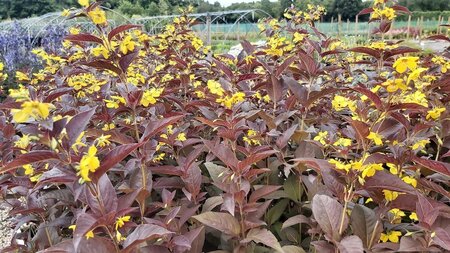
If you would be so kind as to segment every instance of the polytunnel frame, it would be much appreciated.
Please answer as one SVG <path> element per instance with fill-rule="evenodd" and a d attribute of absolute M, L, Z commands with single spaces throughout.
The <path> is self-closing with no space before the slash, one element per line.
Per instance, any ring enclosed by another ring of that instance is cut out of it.
<path fill-rule="evenodd" d="M 0 30 L 4 30 L 16 21 L 20 23 L 27 30 L 29 38 L 33 38 L 30 44 L 35 45 L 41 34 L 51 25 L 63 25 L 70 22 L 76 25 L 92 25 L 88 22 L 75 21 L 66 17 L 62 16 L 62 12 L 51 12 L 38 17 L 33 17 L 25 19 L 0 22 Z M 248 10 L 238 10 L 230 11 L 212 12 L 188 14 L 187 16 L 194 18 L 197 20 L 202 21 L 200 24 L 206 24 L 201 33 L 206 34 L 207 45 L 211 45 L 211 24 L 219 20 L 221 20 L 228 24 L 225 18 L 229 15 L 233 15 L 240 14 L 240 15 L 226 33 L 224 39 L 226 40 L 234 28 L 243 20 L 251 21 L 247 17 L 251 14 L 254 20 L 254 15 L 258 13 L 269 18 L 273 17 L 264 10 L 258 9 L 250 9 Z M 163 22 L 172 20 L 181 15 L 167 15 L 153 16 L 138 18 L 132 18 L 130 19 L 118 12 L 109 8 L 101 6 L 101 8 L 116 15 L 124 20 L 124 23 L 133 24 L 140 24 L 145 26 L 147 22 L 155 20 L 157 23 L 151 25 L 151 28 L 149 32 L 155 33 L 157 29 L 162 27 L 157 27 Z M 36 24 L 40 24 L 45 23 L 35 34 L 32 28 L 36 27 Z M 115 20 L 109 19 L 108 22 L 118 25 Z"/>

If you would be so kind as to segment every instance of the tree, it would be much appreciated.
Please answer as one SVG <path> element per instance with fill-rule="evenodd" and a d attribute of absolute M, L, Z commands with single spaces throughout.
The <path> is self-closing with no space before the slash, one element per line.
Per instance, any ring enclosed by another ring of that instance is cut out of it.
<path fill-rule="evenodd" d="M 167 0 L 159 0 L 159 5 L 158 3 L 160 12 L 161 15 L 166 15 L 170 14 L 170 6 Z"/>
<path fill-rule="evenodd" d="M 160 15 L 159 9 L 158 5 L 154 2 L 150 3 L 150 4 L 146 10 L 146 14 L 150 16 L 156 16 Z"/>
<path fill-rule="evenodd" d="M 342 15 L 342 20 L 346 20 L 349 19 L 354 20 L 356 16 L 361 10 L 363 6 L 362 0 L 335 0 L 333 4 L 329 13 L 330 16 L 333 17 L 337 18 L 339 14 Z"/>

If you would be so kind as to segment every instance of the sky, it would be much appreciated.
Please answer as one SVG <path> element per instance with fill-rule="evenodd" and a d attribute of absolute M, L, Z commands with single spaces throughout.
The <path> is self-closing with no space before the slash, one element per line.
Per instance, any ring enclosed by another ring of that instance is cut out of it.
<path fill-rule="evenodd" d="M 207 0 L 208 2 L 213 3 L 217 1 L 218 2 L 223 6 L 226 6 L 224 7 L 231 5 L 233 3 L 251 2 L 252 2 L 256 1 L 254 0 Z"/>

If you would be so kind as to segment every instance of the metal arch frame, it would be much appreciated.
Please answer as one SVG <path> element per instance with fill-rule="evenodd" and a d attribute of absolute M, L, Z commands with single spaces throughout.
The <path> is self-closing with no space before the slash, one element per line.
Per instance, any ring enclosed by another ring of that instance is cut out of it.
<path fill-rule="evenodd" d="M 202 13 L 189 14 L 186 16 L 199 20 L 201 23 L 206 24 L 205 28 L 201 30 L 201 34 L 208 30 L 208 23 L 211 24 L 219 20 L 223 20 L 226 24 L 226 15 L 241 14 L 234 23 L 228 30 L 225 35 L 225 40 L 227 39 L 229 34 L 241 20 L 250 20 L 246 17 L 250 14 L 255 15 L 255 13 L 260 13 L 268 17 L 272 17 L 270 14 L 263 10 L 259 9 L 251 9 L 247 10 L 242 10 L 226 11 Z M 28 32 L 29 37 L 34 39 L 30 42 L 34 45 L 38 37 L 43 33 L 46 28 L 55 23 L 58 19 L 62 18 L 63 19 L 56 24 L 60 25 L 63 24 L 69 20 L 61 16 L 61 12 L 52 12 L 38 17 L 34 17 L 22 20 L 18 20 Z M 162 22 L 181 16 L 179 15 L 166 15 L 137 18 L 132 18 L 130 19 L 118 12 L 109 8 L 101 7 L 103 9 L 116 15 L 124 20 L 124 23 L 135 23 L 145 25 L 147 22 L 156 21 L 158 22 L 151 24 L 151 32 L 154 32 Z M 4 29 L 12 24 L 15 21 L 5 21 L 0 23 L 0 29 Z M 32 30 L 33 27 L 39 27 L 35 24 L 44 23 L 43 21 L 50 18 L 52 18 L 47 22 L 35 33 Z M 88 24 L 85 22 L 73 22 L 76 24 Z"/>
<path fill-rule="evenodd" d="M 253 16 L 256 12 L 260 12 L 266 15 L 271 18 L 273 17 L 268 13 L 262 10 L 258 9 L 253 9 L 255 10 L 250 10 L 244 14 L 239 17 L 229 29 L 225 35 L 224 40 L 227 40 L 229 34 L 232 30 L 240 21 L 244 19 L 244 18 L 248 20 L 246 17 L 248 14 L 252 14 Z"/>

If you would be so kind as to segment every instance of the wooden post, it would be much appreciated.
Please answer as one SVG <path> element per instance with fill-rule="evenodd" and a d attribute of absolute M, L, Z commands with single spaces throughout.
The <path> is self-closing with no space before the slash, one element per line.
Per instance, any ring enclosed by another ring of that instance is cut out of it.
<path fill-rule="evenodd" d="M 210 47 L 211 47 L 212 40 L 211 39 L 211 17 L 210 13 L 207 13 L 206 23 L 207 27 L 207 46 Z M 212 55 L 212 50 L 209 50 L 208 57 L 209 58 L 211 59 Z"/>
<path fill-rule="evenodd" d="M 407 32 L 407 40 L 409 40 L 410 33 L 411 27 L 411 18 L 412 18 L 410 14 L 408 17 Z"/>
<path fill-rule="evenodd" d="M 331 28 L 333 32 L 334 26 L 334 17 L 331 17 Z"/>
<path fill-rule="evenodd" d="M 351 20 L 347 19 L 346 32 L 345 31 L 346 35 L 348 35 L 350 34 L 350 21 Z"/>
<path fill-rule="evenodd" d="M 447 35 L 449 35 L 450 33 L 450 27 L 447 27 L 446 31 L 447 29 Z M 450 25 L 450 17 L 449 15 L 447 22 L 448 25 Z"/>
<path fill-rule="evenodd" d="M 358 36 L 358 16 L 359 18 L 358 14 L 355 18 L 355 29 L 354 30 L 355 36 Z"/>
<path fill-rule="evenodd" d="M 420 18 L 420 25 L 418 26 L 419 28 L 419 40 L 420 42 L 422 38 L 423 28 L 423 22 L 424 18 L 422 15 Z"/>
<path fill-rule="evenodd" d="M 237 25 L 237 41 L 240 42 L 240 22 L 238 22 Z"/>
<path fill-rule="evenodd" d="M 441 26 L 443 19 L 444 18 L 440 16 L 442 15 L 439 15 L 438 20 L 437 34 L 440 34 L 441 33 L 441 29 L 442 27 Z"/>
<path fill-rule="evenodd" d="M 338 36 L 340 39 L 342 31 L 342 29 L 341 31 L 342 25 L 342 16 L 340 13 L 338 16 Z"/>

